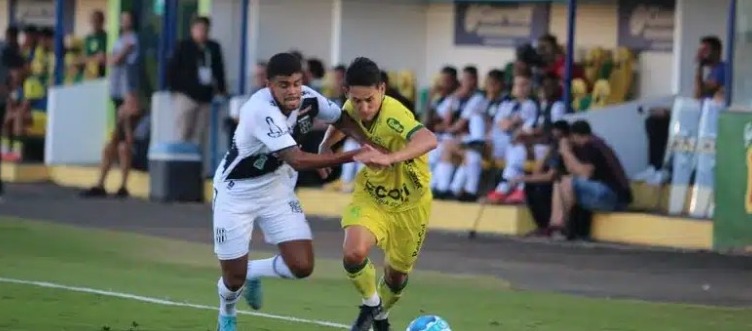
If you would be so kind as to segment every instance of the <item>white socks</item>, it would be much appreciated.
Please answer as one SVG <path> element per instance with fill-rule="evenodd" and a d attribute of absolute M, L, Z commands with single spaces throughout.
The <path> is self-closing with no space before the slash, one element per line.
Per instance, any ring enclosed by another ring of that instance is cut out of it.
<path fill-rule="evenodd" d="M 464 192 L 474 195 L 478 193 L 480 179 L 481 179 L 483 162 L 481 153 L 477 151 L 473 150 L 467 150 L 465 157 L 465 173 L 466 179 L 464 185 Z"/>
<path fill-rule="evenodd" d="M 247 279 L 254 279 L 262 277 L 285 278 L 296 278 L 285 263 L 282 257 L 278 255 L 271 258 L 260 260 L 255 260 L 249 261 L 248 266 Z"/>
<path fill-rule="evenodd" d="M 451 192 L 455 194 L 455 196 L 459 196 L 463 191 L 463 187 L 467 179 L 467 169 L 465 165 L 463 165 L 456 169 L 452 179 L 450 187 Z"/>
<path fill-rule="evenodd" d="M 435 190 L 441 192 L 445 192 L 449 190 L 455 168 L 454 165 L 449 162 L 444 161 L 440 161 L 436 166 L 434 173 L 436 180 Z"/>
<path fill-rule="evenodd" d="M 363 304 L 370 307 L 374 307 L 378 306 L 381 302 L 379 295 L 378 297 L 378 292 L 376 292 L 370 297 L 366 299 L 363 299 Z"/>
<path fill-rule="evenodd" d="M 506 164 L 502 174 L 504 181 L 503 181 L 497 185 L 496 190 L 498 192 L 506 194 L 515 189 L 521 189 L 525 186 L 522 184 L 516 187 L 509 187 L 507 181 L 511 180 L 517 177 L 524 175 L 524 168 L 527 157 L 527 152 L 524 145 L 520 144 L 515 144 L 508 147 L 505 154 Z"/>
<path fill-rule="evenodd" d="M 236 316 L 237 312 L 236 309 L 236 305 L 238 301 L 243 290 L 242 286 L 238 291 L 232 291 L 226 287 L 223 278 L 220 278 L 217 285 L 218 287 L 218 292 L 220 301 L 219 314 L 223 316 Z"/>

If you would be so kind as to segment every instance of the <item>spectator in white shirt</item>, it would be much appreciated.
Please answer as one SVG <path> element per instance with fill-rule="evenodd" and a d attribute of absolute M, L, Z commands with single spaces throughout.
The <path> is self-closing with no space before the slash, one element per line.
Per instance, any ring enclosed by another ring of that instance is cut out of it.
<path fill-rule="evenodd" d="M 450 198 L 449 188 L 455 169 L 455 165 L 452 161 L 463 136 L 468 132 L 468 123 L 472 115 L 483 111 L 485 99 L 483 94 L 478 91 L 478 84 L 477 69 L 471 66 L 463 68 L 463 75 L 460 88 L 454 95 L 448 98 L 438 107 L 437 112 L 442 116 L 443 120 L 437 128 L 439 141 L 438 151 L 440 158 L 435 167 L 431 185 L 435 197 L 439 199 Z"/>
<path fill-rule="evenodd" d="M 520 132 L 529 132 L 534 129 L 539 111 L 539 106 L 532 96 L 531 76 L 526 73 L 519 73 L 515 75 L 512 91 L 512 99 L 503 103 L 495 116 L 491 133 L 491 139 L 493 146 L 493 155 L 495 159 L 503 158 L 505 164 L 501 181 L 494 190 L 487 195 L 488 201 L 494 203 L 520 203 L 524 201 L 524 184 L 509 185 L 508 181 L 524 174 L 524 169 L 527 158 L 527 151 L 523 142 L 517 137 Z"/>
<path fill-rule="evenodd" d="M 450 187 L 452 195 L 460 201 L 471 202 L 477 201 L 483 164 L 483 154 L 486 149 L 486 134 L 492 115 L 505 98 L 504 91 L 504 72 L 494 69 L 489 72 L 485 81 L 485 97 L 475 108 L 466 108 L 462 118 L 467 118 L 468 132 L 462 139 L 461 144 L 455 145 L 455 154 L 462 156 L 463 162 L 453 176 Z"/>

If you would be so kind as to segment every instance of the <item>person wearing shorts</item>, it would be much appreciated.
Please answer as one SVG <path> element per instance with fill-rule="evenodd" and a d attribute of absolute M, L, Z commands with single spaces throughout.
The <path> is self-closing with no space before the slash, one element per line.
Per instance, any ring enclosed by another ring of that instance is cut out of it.
<path fill-rule="evenodd" d="M 381 78 L 379 66 L 368 58 L 357 58 L 349 66 L 346 73 L 346 86 L 348 97 L 343 110 L 353 118 L 379 149 L 367 146 L 365 152 L 353 158 L 366 166 L 357 174 L 351 203 L 346 207 L 341 221 L 345 234 L 343 246 L 343 264 L 348 277 L 363 299 L 359 314 L 352 325 L 351 330 L 389 331 L 388 312 L 401 296 L 407 284 L 408 275 L 413 269 L 425 239 L 433 198 L 430 188 L 430 172 L 427 154 L 437 146 L 437 137 L 417 121 L 411 111 L 395 99 L 385 95 L 385 85 Z M 377 285 L 375 267 L 368 258 L 370 250 L 375 246 L 381 247 L 386 257 L 384 275 Z M 320 148 L 320 153 L 330 154 L 333 145 L 345 137 L 331 125 Z"/>
<path fill-rule="evenodd" d="M 116 197 L 124 198 L 129 196 L 127 184 L 132 162 L 132 147 L 134 142 L 133 131 L 140 116 L 139 90 L 140 86 L 140 65 L 141 61 L 138 38 L 134 28 L 133 14 L 129 12 L 123 12 L 120 19 L 121 29 L 120 36 L 113 46 L 113 51 L 108 60 L 111 65 L 109 76 L 110 84 L 110 94 L 115 110 L 115 129 L 103 150 L 103 159 L 100 168 L 100 175 L 97 184 L 81 193 L 81 197 L 102 197 L 107 195 L 104 185 L 108 174 L 116 159 L 121 167 L 121 182 L 120 187 L 115 194 Z"/>
<path fill-rule="evenodd" d="M 264 277 L 294 279 L 306 278 L 313 272 L 314 262 L 311 231 L 294 190 L 299 170 L 336 166 L 351 161 L 360 150 L 334 154 L 322 155 L 303 152 L 299 145 L 312 130 L 314 119 L 333 124 L 363 144 L 370 143 L 354 121 L 342 112 L 341 108 L 312 89 L 303 85 L 303 71 L 301 61 L 290 53 L 279 53 L 269 60 L 267 69 L 268 87 L 257 91 L 241 107 L 233 144 L 216 170 L 214 178 L 213 221 L 214 250 L 220 262 L 222 275 L 217 284 L 220 301 L 217 331 L 236 331 L 236 304 L 245 286 L 245 299 L 252 309 L 260 309 L 262 304 L 260 279 Z M 254 223 L 258 224 L 268 242 L 278 246 L 279 255 L 266 259 L 248 261 L 249 246 Z"/>

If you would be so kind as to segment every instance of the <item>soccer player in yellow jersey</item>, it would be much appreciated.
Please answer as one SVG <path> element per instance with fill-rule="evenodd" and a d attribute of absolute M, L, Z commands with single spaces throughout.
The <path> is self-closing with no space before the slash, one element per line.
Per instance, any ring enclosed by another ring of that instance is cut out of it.
<path fill-rule="evenodd" d="M 408 276 L 416 261 L 425 237 L 432 204 L 432 195 L 429 187 L 430 175 L 427 153 L 436 147 L 437 140 L 433 133 L 421 125 L 407 108 L 396 100 L 385 95 L 385 85 L 381 80 L 379 67 L 368 58 L 356 58 L 346 71 L 347 100 L 343 108 L 363 129 L 376 147 L 364 146 L 368 151 L 357 156 L 357 160 L 367 165 L 357 174 L 352 200 L 344 212 L 342 219 L 345 236 L 343 247 L 343 264 L 349 278 L 363 298 L 359 315 L 350 330 L 362 330 L 389 331 L 388 311 L 400 298 L 407 283 Z M 386 257 L 384 275 L 377 284 L 375 267 L 368 258 L 370 250 L 375 246 L 381 247 Z M 330 126 L 320 148 L 321 153 L 331 152 L 331 146 L 345 136 Z"/>

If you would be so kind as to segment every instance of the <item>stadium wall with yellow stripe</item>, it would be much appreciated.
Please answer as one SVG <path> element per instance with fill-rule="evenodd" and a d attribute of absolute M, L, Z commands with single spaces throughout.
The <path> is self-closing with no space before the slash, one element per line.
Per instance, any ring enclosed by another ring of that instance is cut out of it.
<path fill-rule="evenodd" d="M 592 238 L 599 241 L 680 249 L 709 250 L 713 248 L 713 221 L 701 220 L 633 212 L 623 213 L 595 214 L 592 226 Z M 479 204 L 444 201 L 434 201 L 430 226 L 432 230 L 463 232 L 474 230 L 482 234 L 518 236 L 526 233 L 535 227 L 528 210 L 523 206 L 483 206 Z M 9 163 L 2 163 L 2 179 L 11 182 L 30 182 L 51 181 L 62 186 L 80 188 L 88 187 L 97 181 L 98 171 L 97 167 L 25 165 Z M 348 194 L 317 189 L 300 189 L 298 194 L 304 208 L 309 215 L 338 218 L 350 198 Z M 632 207 L 638 209 L 665 205 L 667 190 L 661 188 L 653 189 L 635 184 L 633 189 L 637 198 Z M 133 197 L 149 199 L 149 174 L 142 172 L 135 172 L 130 176 L 128 186 Z M 119 172 L 112 171 L 106 183 L 108 191 L 115 191 L 120 183 Z M 206 181 L 205 186 L 205 201 L 211 201 L 212 196 L 211 181 Z M 474 228 L 475 219 L 479 220 Z"/>

